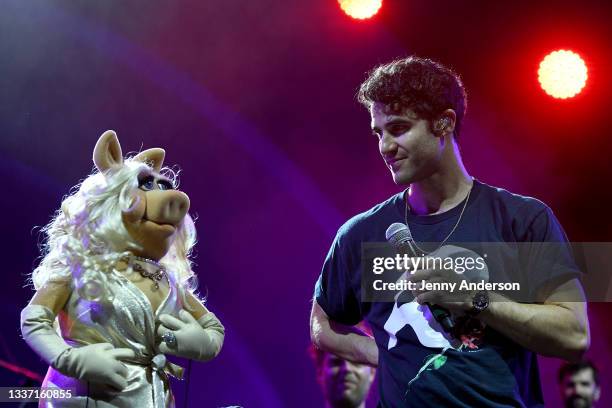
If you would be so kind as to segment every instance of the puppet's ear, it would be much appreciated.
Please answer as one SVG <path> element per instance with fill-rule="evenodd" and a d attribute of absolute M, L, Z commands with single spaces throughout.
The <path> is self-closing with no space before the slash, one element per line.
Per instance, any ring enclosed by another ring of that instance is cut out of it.
<path fill-rule="evenodd" d="M 146 163 L 150 165 L 157 173 L 161 170 L 165 156 L 165 150 L 161 148 L 152 148 L 143 151 L 134 156 L 133 160 Z"/>
<path fill-rule="evenodd" d="M 122 151 L 116 134 L 113 130 L 108 130 L 101 135 L 95 146 L 93 154 L 93 160 L 96 167 L 101 173 L 113 167 L 117 167 L 123 165 L 123 160 Z"/>

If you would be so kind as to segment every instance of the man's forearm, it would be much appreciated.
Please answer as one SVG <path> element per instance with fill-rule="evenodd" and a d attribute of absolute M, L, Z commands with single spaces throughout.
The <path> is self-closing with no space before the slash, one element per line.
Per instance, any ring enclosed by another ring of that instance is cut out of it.
<path fill-rule="evenodd" d="M 588 323 L 584 317 L 586 313 L 586 303 L 574 302 L 570 308 L 565 304 L 525 304 L 514 302 L 495 293 L 490 293 L 490 306 L 479 315 L 479 319 L 522 346 L 539 354 L 566 359 L 573 361 L 579 360 L 587 349 L 589 344 L 589 336 Z"/>
<path fill-rule="evenodd" d="M 330 352 L 342 358 L 355 363 L 365 364 L 376 367 L 378 363 L 378 350 L 374 339 L 368 336 L 357 328 L 344 325 L 331 321 L 315 300 L 313 304 L 310 327 L 312 340 L 315 345 L 325 351 Z"/>

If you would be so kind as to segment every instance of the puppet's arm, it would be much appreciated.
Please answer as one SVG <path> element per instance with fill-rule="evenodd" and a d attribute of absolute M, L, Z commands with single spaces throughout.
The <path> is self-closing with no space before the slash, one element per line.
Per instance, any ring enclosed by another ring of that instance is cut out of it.
<path fill-rule="evenodd" d="M 128 369 L 118 360 L 124 358 L 134 358 L 134 352 L 129 349 L 116 349 L 109 343 L 94 344 L 81 347 L 72 347 L 65 343 L 52 326 L 58 312 L 63 308 L 71 293 L 69 283 L 50 283 L 39 289 L 28 305 L 21 312 L 21 329 L 23 338 L 34 351 L 46 362 L 64 375 L 84 380 L 107 384 L 119 389 L 124 389 L 127 385 L 126 377 Z"/>
<path fill-rule="evenodd" d="M 159 319 L 161 323 L 157 331 L 158 334 L 161 338 L 166 332 L 171 331 L 175 336 L 177 340 L 175 346 L 171 347 L 164 343 L 160 344 L 160 351 L 166 354 L 170 354 L 201 361 L 209 361 L 218 355 L 222 347 L 224 339 L 225 331 L 224 327 L 214 313 L 209 311 L 189 292 L 187 296 L 188 305 L 192 312 L 181 310 L 179 314 L 180 320 L 170 315 L 161 315 Z"/>

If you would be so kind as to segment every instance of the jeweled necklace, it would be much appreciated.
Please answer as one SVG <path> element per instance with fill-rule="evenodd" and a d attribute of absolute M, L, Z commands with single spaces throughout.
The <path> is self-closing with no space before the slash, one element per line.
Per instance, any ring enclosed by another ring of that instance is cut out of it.
<path fill-rule="evenodd" d="M 435 250 L 428 252 L 419 247 L 411 231 L 410 235 L 412 236 L 412 243 L 420 252 L 424 254 L 428 254 L 436 251 L 444 245 L 454 232 L 458 226 L 461 220 L 468 203 L 470 196 L 472 190 L 475 182 L 472 182 L 472 185 L 469 190 L 460 214 L 456 223 L 450 232 L 438 246 Z M 408 216 L 410 209 L 408 201 L 408 195 L 409 187 L 405 192 L 405 200 L 406 204 L 405 209 L 405 219 L 406 225 L 410 231 L 408 220 Z"/>
<path fill-rule="evenodd" d="M 148 258 L 140 257 L 132 254 L 129 258 L 125 259 L 127 263 L 131 266 L 133 270 L 137 272 L 142 276 L 149 279 L 153 280 L 155 289 L 159 289 L 159 282 L 163 279 L 166 274 L 166 270 L 164 265 L 154 260 Z M 132 261 L 135 260 L 139 261 L 155 266 L 157 269 L 151 272 L 138 263 Z"/>

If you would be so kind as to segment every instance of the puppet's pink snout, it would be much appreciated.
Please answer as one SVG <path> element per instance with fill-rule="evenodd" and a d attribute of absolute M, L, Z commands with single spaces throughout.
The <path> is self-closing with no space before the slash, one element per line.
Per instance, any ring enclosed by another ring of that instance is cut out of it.
<path fill-rule="evenodd" d="M 183 192 L 175 190 L 155 190 L 147 192 L 147 204 L 145 217 L 149 220 L 161 224 L 171 224 L 176 226 L 182 221 L 189 209 L 190 205 L 189 197 Z"/>

